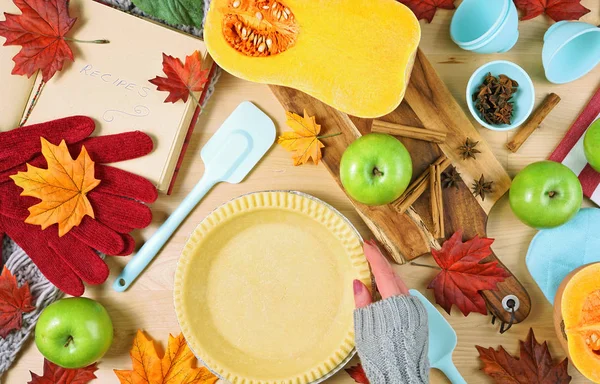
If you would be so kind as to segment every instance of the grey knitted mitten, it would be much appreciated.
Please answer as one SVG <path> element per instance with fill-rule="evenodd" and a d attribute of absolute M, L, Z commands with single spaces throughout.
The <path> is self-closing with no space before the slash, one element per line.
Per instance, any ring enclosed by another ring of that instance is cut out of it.
<path fill-rule="evenodd" d="M 374 303 L 364 308 L 356 309 L 354 313 L 354 317 L 357 351 L 371 384 L 416 384 L 429 383 L 428 336 L 428 324 L 426 310 L 418 298 L 411 296 L 398 296 Z"/>

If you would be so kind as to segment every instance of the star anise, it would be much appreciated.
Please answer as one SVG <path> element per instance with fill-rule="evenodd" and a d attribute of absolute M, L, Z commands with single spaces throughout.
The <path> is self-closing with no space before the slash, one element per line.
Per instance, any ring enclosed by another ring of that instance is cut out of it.
<path fill-rule="evenodd" d="M 459 183 L 462 179 L 460 175 L 461 174 L 456 171 L 456 169 L 452 167 L 449 171 L 443 173 L 442 176 L 442 184 L 443 188 L 448 188 L 453 187 L 457 189 L 459 189 Z"/>
<path fill-rule="evenodd" d="M 489 72 L 483 83 L 473 95 L 473 99 L 476 108 L 480 113 L 481 116 L 487 123 L 496 125 L 505 124 L 510 124 L 513 113 L 514 106 L 512 97 L 519 87 L 518 83 L 505 75 L 494 76 Z"/>
<path fill-rule="evenodd" d="M 471 140 L 470 138 L 467 138 L 464 144 L 458 148 L 463 158 L 463 160 L 465 160 L 469 158 L 476 159 L 476 154 L 480 153 L 482 152 L 475 148 L 479 143 L 479 141 L 476 142 Z"/>
<path fill-rule="evenodd" d="M 488 181 L 486 182 L 483 173 L 479 180 L 474 182 L 472 187 L 472 191 L 475 197 L 476 196 L 480 196 L 483 202 L 485 199 L 486 194 L 491 193 L 493 189 L 493 181 Z"/>

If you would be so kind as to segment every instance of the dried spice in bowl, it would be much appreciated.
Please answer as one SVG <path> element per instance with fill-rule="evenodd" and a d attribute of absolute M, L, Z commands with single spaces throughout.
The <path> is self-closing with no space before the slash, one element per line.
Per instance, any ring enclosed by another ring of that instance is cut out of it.
<path fill-rule="evenodd" d="M 478 91 L 473 94 L 473 100 L 475 103 L 475 107 L 479 112 L 481 116 L 487 123 L 497 125 L 505 124 L 510 125 L 513 114 L 514 105 L 512 98 L 519 86 L 516 81 L 503 74 L 499 75 L 498 77 L 494 76 L 489 72 L 482 85 L 479 86 Z"/>

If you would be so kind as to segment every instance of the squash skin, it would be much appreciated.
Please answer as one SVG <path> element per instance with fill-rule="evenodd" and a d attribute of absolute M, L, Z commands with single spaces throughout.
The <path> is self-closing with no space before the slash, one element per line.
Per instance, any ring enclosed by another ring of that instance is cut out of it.
<path fill-rule="evenodd" d="M 378 117 L 394 111 L 403 99 L 415 59 L 421 33 L 418 20 L 408 8 L 395 0 L 281 0 L 283 4 L 291 10 L 299 27 L 296 43 L 285 51 L 270 57 L 251 57 L 240 53 L 228 44 L 223 36 L 222 21 L 234 0 L 212 0 L 206 19 L 204 34 L 207 49 L 217 64 L 233 75 L 254 82 L 286 86 L 300 90 L 343 112 L 356 116 L 368 118 Z"/>
<path fill-rule="evenodd" d="M 586 342 L 591 332 L 596 332 L 600 337 L 600 305 L 594 312 L 594 318 L 590 323 L 589 314 L 587 319 L 583 319 L 586 300 L 593 294 L 598 297 L 600 289 L 600 262 L 581 267 L 574 271 L 565 278 L 558 291 L 555 301 L 555 325 L 557 334 L 571 361 L 581 374 L 595 383 L 600 383 L 600 355 L 598 351 L 594 352 Z M 560 321 L 564 322 L 564 334 L 562 328 Z M 566 333 L 567 340 L 563 339 Z"/>

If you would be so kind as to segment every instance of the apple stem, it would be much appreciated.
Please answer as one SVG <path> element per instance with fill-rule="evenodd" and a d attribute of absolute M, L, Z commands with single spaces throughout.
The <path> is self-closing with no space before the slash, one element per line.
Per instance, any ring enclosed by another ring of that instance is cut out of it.
<path fill-rule="evenodd" d="M 69 335 L 67 340 L 64 346 L 64 347 L 68 347 L 71 342 L 73 341 L 73 337 L 70 335 Z"/>
<path fill-rule="evenodd" d="M 441 270 L 441 268 L 437 266 L 428 265 L 424 264 L 416 263 L 417 262 L 412 262 L 409 264 L 416 266 L 425 267 L 435 269 Z"/>
<path fill-rule="evenodd" d="M 373 170 L 373 174 L 376 176 L 380 177 L 384 175 L 383 174 L 378 168 L 374 168 Z"/>
<path fill-rule="evenodd" d="M 555 197 L 557 193 L 554 191 L 550 191 L 548 194 L 548 195 L 550 198 L 554 198 Z"/>

